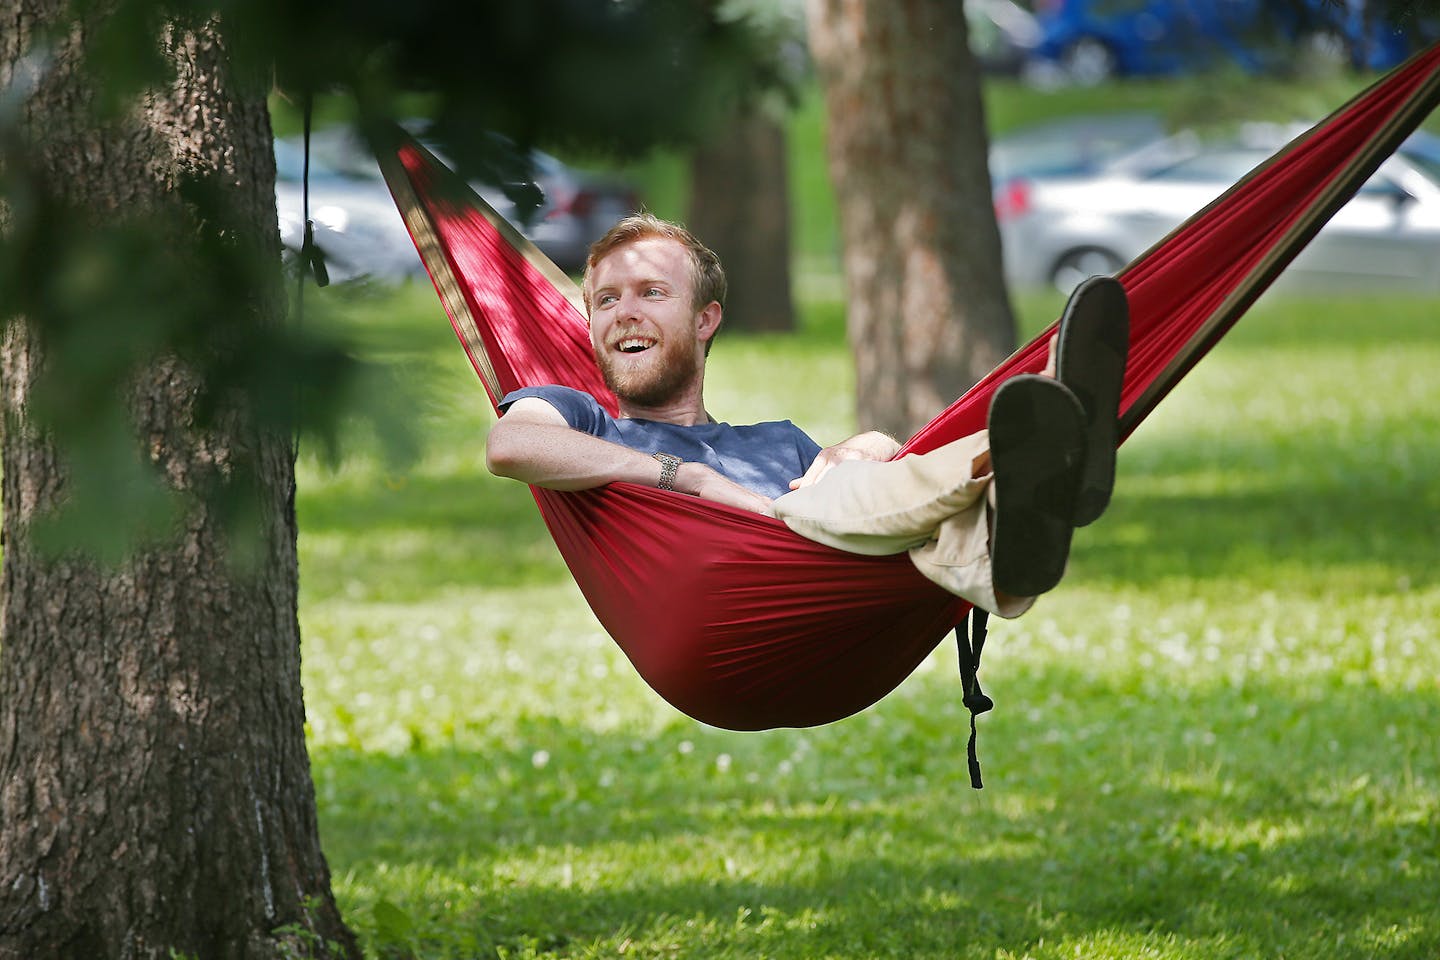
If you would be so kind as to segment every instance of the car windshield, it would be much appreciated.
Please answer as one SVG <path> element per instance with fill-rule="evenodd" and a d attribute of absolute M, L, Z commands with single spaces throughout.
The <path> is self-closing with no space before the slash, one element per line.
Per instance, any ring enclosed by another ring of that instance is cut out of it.
<path fill-rule="evenodd" d="M 1147 179 L 1156 182 L 1182 184 L 1232 184 L 1238 182 L 1271 156 L 1268 152 L 1251 148 L 1218 148 L 1196 155 L 1149 174 Z M 1372 195 L 1398 195 L 1406 192 L 1400 184 L 1382 170 L 1364 183 L 1359 189 L 1360 193 Z M 1440 157 L 1402 150 L 1401 155 L 1421 174 L 1440 185 Z"/>
<path fill-rule="evenodd" d="M 991 176 L 998 181 L 1017 176 L 1048 176 L 1082 173 L 1099 168 L 1111 160 L 1164 136 L 1164 128 L 1158 117 L 1142 114 L 1120 114 L 1111 116 L 1077 117 L 1029 126 L 997 138 L 990 153 Z"/>
<path fill-rule="evenodd" d="M 1212 183 L 1216 182 L 1231 183 L 1237 182 L 1264 160 L 1270 154 L 1250 149 L 1220 149 L 1202 153 L 1151 173 L 1148 179 L 1171 182 Z"/>
<path fill-rule="evenodd" d="M 1413 166 L 1428 179 L 1436 184 L 1440 184 L 1440 155 L 1424 151 L 1413 151 L 1402 148 L 1400 154 Z"/>

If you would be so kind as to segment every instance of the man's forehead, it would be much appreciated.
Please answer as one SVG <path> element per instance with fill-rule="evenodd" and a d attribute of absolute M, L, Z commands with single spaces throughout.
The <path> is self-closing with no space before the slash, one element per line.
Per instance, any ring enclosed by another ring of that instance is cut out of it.
<path fill-rule="evenodd" d="M 608 275 L 642 273 L 649 279 L 675 278 L 682 279 L 688 276 L 688 265 L 685 248 L 680 242 L 666 237 L 644 237 L 624 244 L 612 250 L 597 262 L 595 268 L 596 280 L 603 282 Z"/>

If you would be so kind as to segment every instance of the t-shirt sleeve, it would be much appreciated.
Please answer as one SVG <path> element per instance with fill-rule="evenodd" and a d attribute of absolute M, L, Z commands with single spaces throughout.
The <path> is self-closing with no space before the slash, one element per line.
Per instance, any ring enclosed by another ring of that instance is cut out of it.
<path fill-rule="evenodd" d="M 609 418 L 603 407 L 589 394 L 568 387 L 556 385 L 520 388 L 505 395 L 498 406 L 503 415 L 512 404 L 521 399 L 532 397 L 546 401 L 553 406 L 573 429 L 596 436 L 602 436 Z"/>
<path fill-rule="evenodd" d="M 797 476 L 802 475 L 814 461 L 823 448 L 803 430 L 789 421 L 783 421 L 793 433 L 797 456 L 801 466 L 800 472 Z"/>

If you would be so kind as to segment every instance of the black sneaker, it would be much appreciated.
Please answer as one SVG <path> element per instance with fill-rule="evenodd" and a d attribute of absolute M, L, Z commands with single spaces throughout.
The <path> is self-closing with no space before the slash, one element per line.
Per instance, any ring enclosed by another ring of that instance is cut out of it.
<path fill-rule="evenodd" d="M 1114 485 L 1118 427 L 1118 409 L 1129 347 L 1129 309 L 1125 289 L 1111 277 L 1095 276 L 1081 283 L 1071 295 L 1059 323 L 1056 376 L 1079 399 L 1085 414 L 1086 442 L 1085 473 L 1073 521 L 1076 526 L 1085 526 L 1100 517 L 1108 505 Z"/>
<path fill-rule="evenodd" d="M 1001 383 L 993 396 L 989 414 L 989 438 L 995 500 L 991 541 L 992 576 L 995 589 L 1015 597 L 1033 597 L 1052 589 L 1063 576 L 1068 558 L 1078 495 L 1082 484 L 1086 441 L 1084 409 L 1073 393 L 1055 378 L 1023 373 Z"/>

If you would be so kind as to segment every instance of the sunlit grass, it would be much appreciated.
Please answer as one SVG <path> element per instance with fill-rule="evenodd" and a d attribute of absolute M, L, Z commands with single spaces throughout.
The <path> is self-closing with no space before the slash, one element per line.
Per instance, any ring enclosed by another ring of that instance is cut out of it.
<path fill-rule="evenodd" d="M 384 466 L 361 431 L 338 472 L 303 462 L 300 501 L 305 684 L 324 840 L 343 905 L 374 957 L 1041 958 L 1431 958 L 1440 953 L 1440 797 L 1437 519 L 1440 515 L 1440 344 L 1431 303 L 1270 301 L 1257 308 L 1149 419 L 1122 451 L 1116 501 L 1103 521 L 1078 533 L 1068 579 L 1022 620 L 994 625 L 982 675 L 998 709 L 980 720 L 986 790 L 970 791 L 964 763 L 968 725 L 948 643 L 879 706 L 830 727 L 738 735 L 691 722 L 650 693 L 598 626 L 569 579 L 523 487 L 486 475 L 482 439 L 491 419 L 479 386 L 426 288 L 366 307 L 357 319 L 373 349 L 402 354 L 422 387 L 414 422 L 426 452 L 408 467 Z M 788 415 L 827 441 L 850 429 L 850 368 L 833 305 L 812 311 L 798 336 L 726 339 L 714 348 L 711 406 L 729 420 Z M 1023 300 L 1027 330 L 1055 316 L 1058 302 Z"/>

